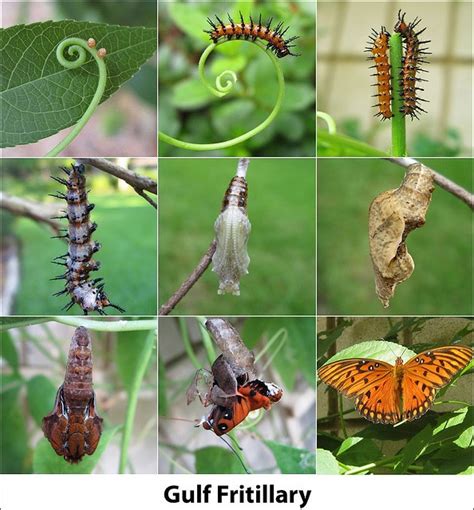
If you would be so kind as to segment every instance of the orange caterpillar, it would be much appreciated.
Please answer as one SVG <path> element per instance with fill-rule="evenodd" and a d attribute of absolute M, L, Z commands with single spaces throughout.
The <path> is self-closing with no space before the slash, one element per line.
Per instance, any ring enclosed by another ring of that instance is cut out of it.
<path fill-rule="evenodd" d="M 217 25 L 208 17 L 207 20 L 213 30 L 203 30 L 210 35 L 212 42 L 217 43 L 220 39 L 225 38 L 228 40 L 235 39 L 242 39 L 254 41 L 259 38 L 267 43 L 267 49 L 270 49 L 279 59 L 288 55 L 296 56 L 300 55 L 291 52 L 290 48 L 295 46 L 290 43 L 298 38 L 298 36 L 291 37 L 285 40 L 283 37 L 289 27 L 283 30 L 283 22 L 280 22 L 273 30 L 271 27 L 272 18 L 268 21 L 266 25 L 262 24 L 262 18 L 260 14 L 258 23 L 255 23 L 250 15 L 250 24 L 244 21 L 242 13 L 239 13 L 241 22 L 235 24 L 228 13 L 228 18 L 230 23 L 226 24 L 216 15 Z"/>
<path fill-rule="evenodd" d="M 406 13 L 401 14 L 401 9 L 398 13 L 398 21 L 394 30 L 402 36 L 404 44 L 404 54 L 400 76 L 400 83 L 402 87 L 402 92 L 403 104 L 401 111 L 405 116 L 409 115 L 413 118 L 418 118 L 417 112 L 422 112 L 426 113 L 426 111 L 420 107 L 418 103 L 427 101 L 417 96 L 417 91 L 425 90 L 416 86 L 416 82 L 427 81 L 416 76 L 417 72 L 425 72 L 419 65 L 429 63 L 421 56 L 431 54 L 426 51 L 426 47 L 421 47 L 422 44 L 426 44 L 430 42 L 429 40 L 421 41 L 417 38 L 426 28 L 415 33 L 415 27 L 420 23 L 421 19 L 417 18 L 412 22 L 408 24 L 405 23 L 404 18 Z"/>
<path fill-rule="evenodd" d="M 378 102 L 372 107 L 378 107 L 379 111 L 374 115 L 381 117 L 381 120 L 387 119 L 393 117 L 391 108 L 392 90 L 390 81 L 391 75 L 391 69 L 388 58 L 389 42 L 390 35 L 386 30 L 383 26 L 379 34 L 373 29 L 370 37 L 369 46 L 366 51 L 371 52 L 373 56 L 367 57 L 372 60 L 376 63 L 371 67 L 376 69 L 376 73 L 372 76 L 377 76 L 377 83 L 372 86 L 377 86 L 377 93 L 373 97 L 378 97 Z"/>

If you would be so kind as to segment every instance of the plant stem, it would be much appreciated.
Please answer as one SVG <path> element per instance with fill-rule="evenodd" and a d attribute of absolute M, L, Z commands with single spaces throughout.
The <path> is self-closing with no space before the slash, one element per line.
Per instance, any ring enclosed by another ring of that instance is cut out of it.
<path fill-rule="evenodd" d="M 402 455 L 399 455 L 392 457 L 367 464 L 366 465 L 357 467 L 350 470 L 345 473 L 347 475 L 354 475 L 359 474 L 372 469 L 394 463 L 402 458 Z"/>
<path fill-rule="evenodd" d="M 338 407 L 340 422 L 343 435 L 344 439 L 347 439 L 348 436 L 343 415 L 343 405 L 342 398 L 340 394 L 338 394 Z"/>
<path fill-rule="evenodd" d="M 201 364 L 194 353 L 192 345 L 189 336 L 188 328 L 187 327 L 185 318 L 179 318 L 179 326 L 185 349 L 187 354 L 195 368 L 198 369 L 202 368 Z"/>
<path fill-rule="evenodd" d="M 391 76 L 392 92 L 392 108 L 393 118 L 391 119 L 392 137 L 392 145 L 391 152 L 392 156 L 406 156 L 406 138 L 405 117 L 402 112 L 403 101 L 402 94 L 402 87 L 400 81 L 400 73 L 402 65 L 403 51 L 402 39 L 400 33 L 393 33 L 390 37 L 389 43 L 390 47 Z"/>
<path fill-rule="evenodd" d="M 134 420 L 137 404 L 139 391 L 147 368 L 155 345 L 157 331 L 155 321 L 153 328 L 146 337 L 142 351 L 138 360 L 135 375 L 128 392 L 128 402 L 124 427 L 122 438 L 119 467 L 119 474 L 123 474 L 126 468 L 128 459 L 128 449 L 133 427 Z"/>
<path fill-rule="evenodd" d="M 83 326 L 91 330 L 109 332 L 139 331 L 144 330 L 156 329 L 157 325 L 156 319 L 146 320 L 132 320 L 120 319 L 116 321 L 105 322 L 103 319 L 85 319 L 78 317 L 55 316 L 50 319 L 66 325 L 77 327 Z"/>
<path fill-rule="evenodd" d="M 236 145 L 253 137 L 270 125 L 278 114 L 282 105 L 285 91 L 285 83 L 282 69 L 277 59 L 272 52 L 266 50 L 266 46 L 258 40 L 254 41 L 240 39 L 240 42 L 249 43 L 255 45 L 266 54 L 273 64 L 276 73 L 278 84 L 278 91 L 275 105 L 267 118 L 257 126 L 251 130 L 239 136 L 232 139 L 220 142 L 203 144 L 187 142 L 174 138 L 164 133 L 159 132 L 159 140 L 180 148 L 197 151 L 205 151 L 222 149 Z M 214 95 L 218 97 L 222 97 L 229 93 L 233 87 L 236 81 L 236 75 L 231 71 L 227 70 L 221 73 L 216 79 L 216 87 L 212 87 L 205 78 L 204 69 L 205 64 L 208 57 L 217 45 L 224 44 L 228 40 L 224 40 L 216 44 L 213 43 L 208 46 L 201 56 L 199 63 L 199 71 L 200 77 L 207 89 Z M 221 84 L 224 79 L 226 84 Z"/>
<path fill-rule="evenodd" d="M 200 316 L 195 318 L 199 324 L 202 336 L 202 340 L 206 351 L 209 364 L 213 365 L 212 364 L 216 358 L 216 353 L 214 347 L 213 341 L 206 327 L 206 322 L 208 318 Z"/>

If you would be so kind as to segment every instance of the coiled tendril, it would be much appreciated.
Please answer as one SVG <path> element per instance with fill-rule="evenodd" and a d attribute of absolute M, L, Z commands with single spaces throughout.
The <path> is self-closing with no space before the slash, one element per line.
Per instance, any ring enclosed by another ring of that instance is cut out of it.
<path fill-rule="evenodd" d="M 283 101 L 285 86 L 283 73 L 279 63 L 273 53 L 266 50 L 266 45 L 259 40 L 253 41 L 239 38 L 239 42 L 246 42 L 256 45 L 266 54 L 273 64 L 276 73 L 278 84 L 278 93 L 275 105 L 273 109 L 266 119 L 253 129 L 239 136 L 229 140 L 221 142 L 202 144 L 187 142 L 174 138 L 160 131 L 159 134 L 159 139 L 172 145 L 181 148 L 198 151 L 216 150 L 233 146 L 253 137 L 270 125 L 279 112 Z M 238 79 L 236 73 L 230 70 L 225 70 L 216 77 L 215 82 L 215 87 L 208 82 L 204 70 L 207 59 L 214 49 L 221 44 L 225 44 L 229 40 L 223 40 L 216 43 L 211 43 L 202 54 L 198 65 L 199 75 L 203 83 L 212 94 L 217 97 L 223 97 L 229 93 L 233 88 Z"/>
<path fill-rule="evenodd" d="M 56 57 L 58 61 L 64 68 L 72 70 L 80 67 L 85 64 L 89 53 L 95 60 L 97 64 L 99 73 L 97 88 L 90 105 L 71 131 L 58 145 L 48 152 L 47 156 L 56 156 L 69 145 L 74 138 L 76 138 L 89 119 L 92 115 L 99 104 L 104 93 L 107 79 L 107 69 L 104 61 L 105 49 L 95 49 L 95 40 L 91 39 L 88 41 L 80 38 L 72 37 L 64 40 L 56 47 Z M 67 60 L 64 56 L 64 51 L 67 49 L 68 56 L 75 57 L 75 60 Z"/>

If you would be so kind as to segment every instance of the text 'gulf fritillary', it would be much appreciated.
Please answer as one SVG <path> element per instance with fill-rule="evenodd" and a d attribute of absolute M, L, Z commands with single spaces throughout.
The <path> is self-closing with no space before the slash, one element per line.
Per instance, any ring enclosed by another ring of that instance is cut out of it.
<path fill-rule="evenodd" d="M 267 43 L 267 49 L 270 49 L 279 59 L 288 55 L 299 56 L 291 52 L 290 48 L 295 47 L 290 43 L 298 38 L 298 36 L 294 36 L 287 39 L 283 37 L 289 27 L 283 29 L 283 22 L 278 23 L 274 29 L 271 28 L 272 18 L 265 24 L 262 23 L 262 17 L 260 14 L 258 23 L 254 22 L 250 15 L 250 23 L 245 23 L 242 13 L 240 13 L 240 23 L 235 23 L 228 13 L 229 24 L 225 24 L 216 14 L 217 25 L 209 17 L 207 20 L 213 30 L 205 30 L 210 36 L 211 40 L 215 43 L 222 39 L 233 40 L 243 39 L 253 41 L 259 39 Z"/>
<path fill-rule="evenodd" d="M 469 346 L 453 345 L 428 350 L 414 356 L 406 363 L 398 356 L 394 365 L 374 359 L 351 358 L 326 364 L 319 369 L 318 374 L 322 381 L 349 398 L 355 398 L 356 409 L 365 418 L 373 423 L 395 424 L 403 420 L 411 421 L 419 418 L 431 408 L 437 390 L 448 384 L 456 374 L 468 365 L 473 357 L 473 351 Z"/>
<path fill-rule="evenodd" d="M 91 258 L 100 249 L 101 245 L 91 239 L 92 234 L 98 225 L 90 220 L 90 213 L 95 204 L 88 204 L 86 185 L 85 168 L 83 164 L 77 165 L 72 164 L 71 169 L 61 168 L 67 174 L 67 180 L 53 176 L 54 180 L 67 187 L 66 193 L 59 192 L 52 196 L 66 201 L 67 207 L 65 214 L 58 219 L 68 219 L 68 228 L 65 234 L 54 237 L 67 239 L 68 245 L 68 251 L 63 255 L 56 257 L 52 262 L 66 267 L 66 272 L 52 279 L 55 280 L 65 279 L 65 288 L 61 291 L 54 294 L 55 296 L 70 295 L 70 301 L 63 309 L 69 310 L 75 304 L 79 305 L 86 316 L 91 311 L 97 311 L 100 315 L 105 315 L 104 307 L 112 307 L 124 313 L 122 308 L 110 302 L 104 290 L 104 285 L 101 278 L 89 279 L 89 274 L 99 269 L 100 263 Z"/>
<path fill-rule="evenodd" d="M 412 22 L 407 24 L 404 20 L 406 13 L 402 15 L 400 10 L 398 16 L 398 21 L 395 26 L 394 32 L 401 34 L 404 51 L 399 78 L 401 89 L 402 106 L 399 111 L 405 116 L 409 115 L 412 119 L 418 117 L 418 113 L 425 112 L 419 105 L 420 102 L 427 102 L 417 94 L 424 89 L 417 87 L 417 82 L 428 81 L 418 77 L 417 73 L 424 72 L 420 65 L 429 63 L 423 57 L 429 53 L 423 45 L 431 41 L 420 41 L 418 37 L 426 28 L 416 32 L 415 28 L 422 20 L 417 18 Z M 379 32 L 372 30 L 366 51 L 373 54 L 367 58 L 374 61 L 372 68 L 376 68 L 376 72 L 373 76 L 377 77 L 377 83 L 373 85 L 377 87 L 377 93 L 373 97 L 378 98 L 378 102 L 373 106 L 378 108 L 378 112 L 374 115 L 379 116 L 382 120 L 393 117 L 391 105 L 393 88 L 392 79 L 394 79 L 392 71 L 393 62 L 389 62 L 390 33 L 383 26 Z"/>

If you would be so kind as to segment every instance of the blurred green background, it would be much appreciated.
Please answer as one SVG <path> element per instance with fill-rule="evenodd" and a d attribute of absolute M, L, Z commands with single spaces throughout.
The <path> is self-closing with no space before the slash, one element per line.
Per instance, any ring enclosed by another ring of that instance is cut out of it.
<path fill-rule="evenodd" d="M 389 308 L 384 309 L 376 296 L 373 271 L 368 246 L 368 208 L 373 199 L 381 192 L 399 187 L 405 173 L 404 169 L 387 161 L 375 159 L 320 159 L 318 165 L 318 314 L 368 315 L 391 314 L 417 315 L 430 314 L 440 315 L 461 314 L 471 315 L 473 306 L 472 282 L 473 270 L 473 226 L 472 212 L 464 203 L 438 186 L 435 187 L 424 227 L 412 232 L 407 239 L 407 247 L 415 262 L 415 270 L 409 279 L 397 286 Z M 472 161 L 467 159 L 421 159 L 420 161 L 472 192 L 473 184 Z"/>
<path fill-rule="evenodd" d="M 228 319 L 239 333 L 243 342 L 256 356 L 255 368 L 259 379 L 276 384 L 283 389 L 282 399 L 269 410 L 252 413 L 228 435 L 222 437 L 234 442 L 234 446 L 242 448 L 240 455 L 252 473 L 314 474 L 315 416 L 315 321 L 313 317 L 238 317 Z M 220 352 L 215 343 L 207 334 L 204 324 L 205 318 L 161 317 L 159 321 L 160 336 L 159 355 L 159 474 L 199 473 L 238 474 L 244 472 L 237 458 L 214 433 L 195 426 L 195 419 L 204 414 L 208 417 L 211 407 L 204 408 L 199 399 L 187 404 L 186 391 L 192 382 L 197 370 L 210 368 Z"/>
<path fill-rule="evenodd" d="M 159 3 L 159 61 L 160 129 L 165 133 L 181 140 L 199 143 L 220 142 L 242 134 L 254 128 L 268 116 L 275 103 L 277 91 L 277 83 L 273 66 L 267 57 L 254 45 L 235 41 L 225 43 L 214 51 L 206 66 L 206 76 L 213 85 L 216 76 L 226 69 L 236 71 L 239 81 L 227 98 L 219 99 L 211 95 L 201 82 L 198 75 L 198 62 L 201 54 L 210 43 L 209 36 L 202 31 L 209 28 L 206 18 L 216 15 L 227 21 L 227 12 L 236 20 L 240 10 L 247 22 L 250 14 L 257 20 L 260 12 L 264 21 L 273 16 L 273 25 L 281 21 L 290 26 L 287 36 L 300 36 L 293 51 L 302 55 L 298 57 L 288 56 L 279 60 L 285 78 L 286 88 L 282 110 L 272 124 L 253 138 L 231 148 L 203 154 L 234 156 L 250 155 L 267 156 L 315 156 L 315 4 L 311 2 L 255 2 L 191 2 Z M 173 147 L 161 141 L 159 149 L 160 156 L 192 156 L 194 152 Z"/>
<path fill-rule="evenodd" d="M 217 294 L 218 278 L 209 268 L 175 309 L 174 313 L 185 314 L 264 315 L 315 314 L 315 160 L 265 159 L 250 160 L 247 177 L 249 187 L 248 214 L 252 226 L 248 246 L 250 259 L 249 274 L 241 277 L 241 297 Z M 238 160 L 228 159 L 217 160 L 205 159 L 169 159 L 160 161 L 160 204 L 159 297 L 161 305 L 171 296 L 195 267 L 214 237 L 214 223 L 219 213 L 225 191 L 236 170 Z"/>
<path fill-rule="evenodd" d="M 93 235 L 93 239 L 101 243 L 102 247 L 94 258 L 101 262 L 101 268 L 90 275 L 104 278 L 106 292 L 112 303 L 120 305 L 128 313 L 146 315 L 156 314 L 156 211 L 127 185 L 105 173 L 94 171 L 87 167 L 87 187 L 90 191 L 89 202 L 96 204 L 90 218 L 98 224 L 97 231 Z M 55 297 L 51 295 L 63 288 L 63 281 L 50 281 L 51 278 L 64 272 L 65 268 L 51 263 L 53 258 L 66 253 L 68 247 L 62 240 L 50 238 L 54 234 L 50 228 L 26 218 L 15 216 L 1 209 L 2 242 L 11 235 L 19 245 L 20 284 L 12 313 L 18 315 L 44 315 L 61 314 L 82 315 L 80 308 L 75 305 L 67 312 L 60 310 L 68 301 L 67 296 Z M 69 166 L 72 160 L 3 160 L 2 192 L 43 203 L 54 201 L 64 207 L 64 202 L 47 195 L 66 189 L 51 179 L 50 175 L 63 176 L 59 166 Z M 137 172 L 156 179 L 156 170 L 147 170 L 136 168 Z M 119 312 L 107 307 L 106 312 L 114 315 Z M 67 220 L 61 220 L 65 227 Z"/>

